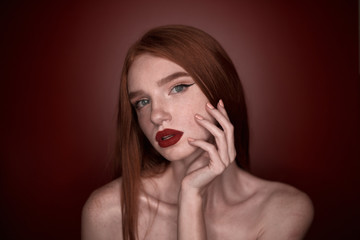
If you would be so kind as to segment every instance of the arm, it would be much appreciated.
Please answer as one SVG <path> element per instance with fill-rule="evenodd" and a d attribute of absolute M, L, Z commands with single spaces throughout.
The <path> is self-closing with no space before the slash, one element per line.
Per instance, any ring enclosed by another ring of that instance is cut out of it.
<path fill-rule="evenodd" d="M 211 121 L 204 119 L 202 116 L 196 115 L 195 118 L 199 124 L 201 126 L 208 130 L 214 137 L 216 145 L 207 142 L 202 140 L 188 138 L 189 144 L 203 149 L 205 154 L 200 157 L 208 156 L 208 164 L 194 171 L 189 172 L 183 179 L 179 196 L 178 232 L 178 240 L 192 239 L 197 240 L 206 239 L 206 229 L 203 212 L 203 194 L 210 182 L 214 180 L 218 175 L 222 174 L 227 167 L 235 160 L 236 152 L 234 144 L 233 127 L 229 119 L 223 104 L 220 99 L 216 110 L 212 105 L 207 105 L 207 111 L 221 126 L 223 130 L 219 128 Z"/>
<path fill-rule="evenodd" d="M 203 210 L 202 201 L 203 203 L 202 197 L 194 192 L 181 191 L 179 198 L 179 204 L 178 227 L 178 239 L 193 239 L 195 240 L 206 239 L 206 233 L 205 222 L 203 216 Z"/>

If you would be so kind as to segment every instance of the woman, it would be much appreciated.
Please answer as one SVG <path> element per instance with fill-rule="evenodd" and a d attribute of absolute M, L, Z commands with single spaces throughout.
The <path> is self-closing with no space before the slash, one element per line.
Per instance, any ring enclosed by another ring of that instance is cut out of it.
<path fill-rule="evenodd" d="M 116 179 L 93 193 L 84 206 L 82 220 L 82 239 L 263 239 L 302 239 L 312 221 L 313 211 L 311 202 L 305 194 L 288 185 L 262 180 L 248 173 L 249 155 L 248 123 L 244 96 L 239 78 L 232 62 L 218 42 L 201 30 L 191 27 L 179 25 L 173 25 L 152 29 L 130 48 L 124 63 L 120 89 L 116 154 Z"/>

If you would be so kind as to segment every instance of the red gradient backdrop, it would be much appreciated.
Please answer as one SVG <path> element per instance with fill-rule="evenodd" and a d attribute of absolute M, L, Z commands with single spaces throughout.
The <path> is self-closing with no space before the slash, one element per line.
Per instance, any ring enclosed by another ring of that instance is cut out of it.
<path fill-rule="evenodd" d="M 263 178 L 289 183 L 308 193 L 314 202 L 315 218 L 307 239 L 354 239 L 359 236 L 359 213 L 360 107 L 358 61 L 358 6 L 356 1 L 175 1 L 133 1 L 43 1 L 2 1 L 1 6 L 1 133 L 2 137 L 0 170 L 1 188 L 1 239 L 79 239 L 81 209 L 90 192 L 109 181 L 109 164 L 114 137 L 119 76 L 125 52 L 132 42 L 149 28 L 160 25 L 177 23 L 193 25 L 206 31 L 219 40 L 234 61 L 244 85 L 249 112 L 251 139 L 251 157 L 253 173 Z"/>

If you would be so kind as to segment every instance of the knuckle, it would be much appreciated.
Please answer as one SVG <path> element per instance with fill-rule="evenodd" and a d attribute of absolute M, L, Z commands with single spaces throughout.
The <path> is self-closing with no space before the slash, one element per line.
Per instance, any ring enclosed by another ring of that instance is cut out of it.
<path fill-rule="evenodd" d="M 234 131 L 234 127 L 233 124 L 229 123 L 227 126 L 227 130 L 229 133 Z"/>
<path fill-rule="evenodd" d="M 236 159 L 237 153 L 235 147 L 233 147 L 233 148 L 229 155 L 231 161 L 234 161 Z"/>
<path fill-rule="evenodd" d="M 214 145 L 209 145 L 208 150 L 209 148 L 209 152 L 216 152 L 217 149 L 216 148 Z"/>
<path fill-rule="evenodd" d="M 220 139 L 221 138 L 225 138 L 225 133 L 223 131 L 219 131 L 216 133 L 216 137 Z"/>
<path fill-rule="evenodd" d="M 229 125 L 224 128 L 224 132 L 225 131 L 227 135 L 233 134 L 234 132 L 234 128 L 232 124 Z"/>
<path fill-rule="evenodd" d="M 226 166 L 225 164 L 221 162 L 221 163 L 217 165 L 219 166 L 215 169 L 215 173 L 217 174 L 220 174 L 225 170 Z"/>
<path fill-rule="evenodd" d="M 235 146 L 232 146 L 231 148 L 231 152 L 235 157 L 237 154 Z"/>

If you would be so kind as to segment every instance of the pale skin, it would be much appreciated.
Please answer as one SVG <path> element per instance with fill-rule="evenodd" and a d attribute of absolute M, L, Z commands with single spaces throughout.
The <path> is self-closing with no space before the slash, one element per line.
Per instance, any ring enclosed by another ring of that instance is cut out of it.
<path fill-rule="evenodd" d="M 284 184 L 262 180 L 238 168 L 235 163 L 236 151 L 234 144 L 233 127 L 226 111 L 226 107 L 220 99 L 216 106 L 211 105 L 206 97 L 191 77 L 187 75 L 185 70 L 178 65 L 168 60 L 144 53 L 136 58 L 130 69 L 128 79 L 128 88 L 132 102 L 137 112 L 139 124 L 145 135 L 156 150 L 171 162 L 164 174 L 151 178 L 142 179 L 143 187 L 140 194 L 139 213 L 139 239 L 185 239 L 264 239 L 302 239 L 310 225 L 313 217 L 313 206 L 307 195 L 292 187 Z M 120 193 L 121 177 L 97 190 L 91 195 L 84 207 L 82 219 L 82 239 L 122 239 Z M 185 133 L 175 145 L 164 148 L 160 147 L 155 139 L 156 133 L 166 128 L 176 129 Z M 216 123 L 220 124 L 223 130 L 217 127 Z"/>

